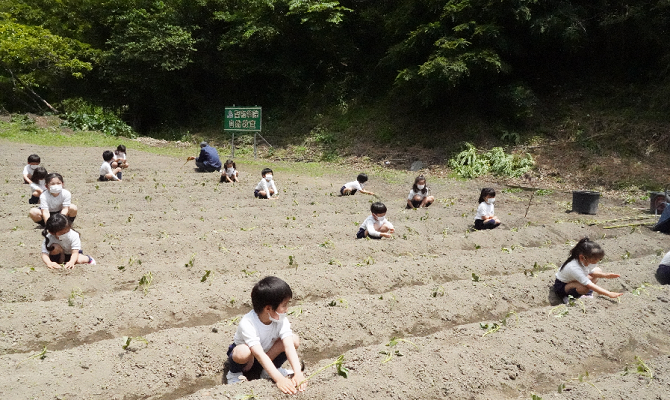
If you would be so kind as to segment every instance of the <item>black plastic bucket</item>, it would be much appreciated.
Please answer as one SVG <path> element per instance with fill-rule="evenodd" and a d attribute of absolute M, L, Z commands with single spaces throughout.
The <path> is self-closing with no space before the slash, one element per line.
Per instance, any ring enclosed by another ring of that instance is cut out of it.
<path fill-rule="evenodd" d="M 598 206 L 599 202 L 600 194 L 599 192 L 589 191 L 573 191 L 572 211 L 583 214 L 589 214 L 593 215 L 597 214 Z"/>

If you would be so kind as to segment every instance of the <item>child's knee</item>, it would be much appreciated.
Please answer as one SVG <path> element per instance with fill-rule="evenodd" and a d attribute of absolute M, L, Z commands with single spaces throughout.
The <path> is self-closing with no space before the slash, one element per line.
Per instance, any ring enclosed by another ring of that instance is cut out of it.
<path fill-rule="evenodd" d="M 243 345 L 236 345 L 232 352 L 232 357 L 235 362 L 239 364 L 246 364 L 249 360 L 253 356 L 250 349 L 247 345 L 241 344 Z"/>
<path fill-rule="evenodd" d="M 73 204 L 71 204 L 68 208 L 68 215 L 72 215 L 72 214 L 77 212 L 77 206 Z"/>
<path fill-rule="evenodd" d="M 417 195 L 416 194 L 413 198 L 413 201 L 419 202 L 423 200 L 422 199 L 421 196 Z"/>

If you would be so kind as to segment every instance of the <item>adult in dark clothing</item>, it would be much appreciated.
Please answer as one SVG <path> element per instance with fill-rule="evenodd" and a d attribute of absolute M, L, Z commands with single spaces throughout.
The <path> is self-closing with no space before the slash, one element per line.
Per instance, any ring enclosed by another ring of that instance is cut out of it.
<path fill-rule="evenodd" d="M 218 153 L 215 148 L 209 146 L 207 142 L 202 142 L 200 145 L 201 149 L 200 153 L 198 157 L 188 157 L 188 160 L 195 160 L 197 166 L 200 171 L 205 172 L 209 172 L 220 171 L 222 165 Z"/>

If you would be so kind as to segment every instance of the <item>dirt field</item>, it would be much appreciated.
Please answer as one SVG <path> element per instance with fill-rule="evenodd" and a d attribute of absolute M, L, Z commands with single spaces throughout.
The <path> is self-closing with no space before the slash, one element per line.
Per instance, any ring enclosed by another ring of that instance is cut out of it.
<path fill-rule="evenodd" d="M 299 352 L 309 374 L 343 354 L 351 375 L 345 380 L 331 368 L 312 378 L 300 399 L 530 399 L 533 393 L 545 399 L 670 399 L 670 302 L 670 288 L 657 286 L 654 273 L 662 252 L 670 250 L 670 237 L 644 228 L 603 229 L 610 223 L 589 225 L 594 222 L 644 215 L 645 201 L 626 205 L 622 198 L 602 197 L 598 216 L 585 216 L 565 212 L 571 208 L 571 194 L 556 192 L 535 198 L 525 218 L 530 191 L 506 192 L 496 182 L 452 180 L 427 176 L 437 203 L 426 210 L 403 209 L 414 174 L 371 170 L 368 186 L 389 207 L 387 218 L 396 225 L 396 235 L 392 240 L 354 240 L 357 225 L 367 217 L 372 196 L 337 197 L 339 187 L 360 171 L 299 164 L 266 162 L 274 171 L 281 198 L 273 201 L 254 200 L 252 193 L 262 166 L 239 165 L 241 184 L 218 184 L 218 175 L 197 173 L 180 159 L 138 152 L 129 147 L 130 167 L 123 183 L 97 183 L 102 148 L 55 148 L 0 142 L 0 170 L 5 178 L 0 184 L 0 304 L 0 399 L 232 399 L 252 394 L 258 399 L 286 398 L 267 380 L 228 386 L 221 385 L 223 362 L 239 318 L 250 309 L 250 289 L 262 276 L 275 275 L 289 282 L 295 295 L 288 319 L 303 341 Z M 72 271 L 49 271 L 40 259 L 41 233 L 27 216 L 29 188 L 18 182 L 28 154 L 39 153 L 48 172 L 61 172 L 80 212 L 74 227 L 81 234 L 84 252 L 96 258 L 97 266 L 78 266 Z M 601 282 L 607 289 L 626 292 L 619 302 L 596 296 L 566 309 L 549 296 L 556 266 L 563 262 L 574 243 L 585 234 L 598 241 L 607 252 L 601 268 L 623 275 L 620 279 Z M 496 210 L 504 225 L 495 231 L 471 232 L 479 189 L 486 184 L 498 188 Z M 146 293 L 136 288 L 141 277 L 150 272 L 154 278 Z M 637 372 L 636 355 L 652 370 L 653 380 Z M 135 339 L 125 351 L 123 336 L 144 337 L 148 343 Z M 67 305 L 72 292 L 80 289 L 84 294 Z M 409 340 L 386 346 L 393 337 Z M 632 294 L 645 282 L 655 285 Z M 486 335 L 496 322 L 501 328 Z M 46 345 L 46 358 L 38 357 Z"/>

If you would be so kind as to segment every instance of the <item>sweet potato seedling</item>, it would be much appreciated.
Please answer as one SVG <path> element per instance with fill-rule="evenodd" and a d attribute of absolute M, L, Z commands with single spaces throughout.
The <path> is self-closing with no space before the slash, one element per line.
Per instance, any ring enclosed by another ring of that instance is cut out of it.
<path fill-rule="evenodd" d="M 141 287 L 145 296 L 146 296 L 151 285 L 153 280 L 153 275 L 151 271 L 147 273 L 146 273 L 142 276 L 138 282 L 138 284 L 134 290 L 136 290 Z"/>
<path fill-rule="evenodd" d="M 332 300 L 332 301 L 328 303 L 328 306 L 334 307 L 340 304 L 347 308 L 349 307 L 349 304 L 347 300 L 343 298 L 338 298 L 340 299 Z"/>
<path fill-rule="evenodd" d="M 240 400 L 260 400 L 260 396 L 259 398 L 251 389 L 251 392 L 248 394 L 241 394 L 236 396 L 235 399 Z"/>
<path fill-rule="evenodd" d="M 211 270 L 205 270 L 205 274 L 202 276 L 201 281 L 201 282 L 205 282 L 208 278 L 210 276 Z"/>
<path fill-rule="evenodd" d="M 654 374 L 653 369 L 648 366 L 639 356 L 635 356 L 635 369 L 630 371 L 627 364 L 625 368 L 623 374 L 624 376 L 632 372 L 649 379 L 648 386 L 654 378 Z"/>
<path fill-rule="evenodd" d="M 68 306 L 75 306 L 77 297 L 81 299 L 80 308 L 84 308 L 84 295 L 81 289 L 79 288 L 73 288 L 70 295 L 68 299 Z"/>
<path fill-rule="evenodd" d="M 399 338 L 393 337 L 385 346 L 389 347 L 389 350 L 380 351 L 380 354 L 384 354 L 386 356 L 382 363 L 386 363 L 392 359 L 394 355 L 399 357 L 404 356 L 398 349 L 394 350 L 392 349 L 401 342 L 412 344 L 416 349 L 420 349 L 416 344 L 406 339 Z"/>
<path fill-rule="evenodd" d="M 189 268 L 194 266 L 195 256 L 196 258 L 196 253 L 193 253 L 190 258 L 188 262 L 186 264 L 185 262 L 185 267 Z"/>
<path fill-rule="evenodd" d="M 128 337 L 124 336 L 122 339 L 124 344 L 122 346 L 123 350 L 128 350 L 129 347 L 131 343 L 131 341 L 139 341 L 144 343 L 148 345 L 149 344 L 148 340 L 144 338 L 139 336 L 137 337 Z"/>
<path fill-rule="evenodd" d="M 550 263 L 543 266 L 540 266 L 536 261 L 531 269 L 523 269 L 523 271 L 525 276 L 536 277 L 538 273 L 553 269 L 556 266 Z"/>
<path fill-rule="evenodd" d="M 244 269 L 242 269 L 241 272 L 242 272 L 248 277 L 252 276 L 258 272 L 259 271 L 255 271 Z"/>
<path fill-rule="evenodd" d="M 436 298 L 434 297 L 440 296 L 444 296 L 445 292 L 444 287 L 440 285 L 440 286 L 435 287 L 431 293 L 431 297 Z"/>
<path fill-rule="evenodd" d="M 29 361 L 27 360 L 38 358 L 42 360 L 46 358 L 47 350 L 47 345 L 44 345 L 42 350 L 38 353 L 34 355 L 30 356 L 23 360 L 19 362 L 16 366 L 16 368 L 24 362 Z"/>
<path fill-rule="evenodd" d="M 336 360 L 329 364 L 319 369 L 300 382 L 296 385 L 299 386 L 306 382 L 316 375 L 332 366 L 336 367 L 338 375 L 348 379 L 349 371 L 344 365 L 344 355 L 340 355 Z"/>
<path fill-rule="evenodd" d="M 585 315 L 586 311 L 584 302 L 580 299 L 575 299 L 572 295 L 568 295 L 568 304 L 563 304 L 556 306 L 549 310 L 549 315 L 553 315 L 557 318 L 561 318 L 569 314 L 569 307 L 573 307 L 579 304 L 583 312 Z"/>
<path fill-rule="evenodd" d="M 534 394 L 531 395 L 531 400 L 542 400 L 542 397 L 538 396 Z"/>
<path fill-rule="evenodd" d="M 509 311 L 499 322 L 495 322 L 490 325 L 486 324 L 480 323 L 480 329 L 486 329 L 486 332 L 481 336 L 484 337 L 490 334 L 494 333 L 500 330 L 504 326 L 508 326 L 508 318 L 513 315 L 516 317 L 517 323 L 519 318 L 517 313 L 514 311 Z"/>

